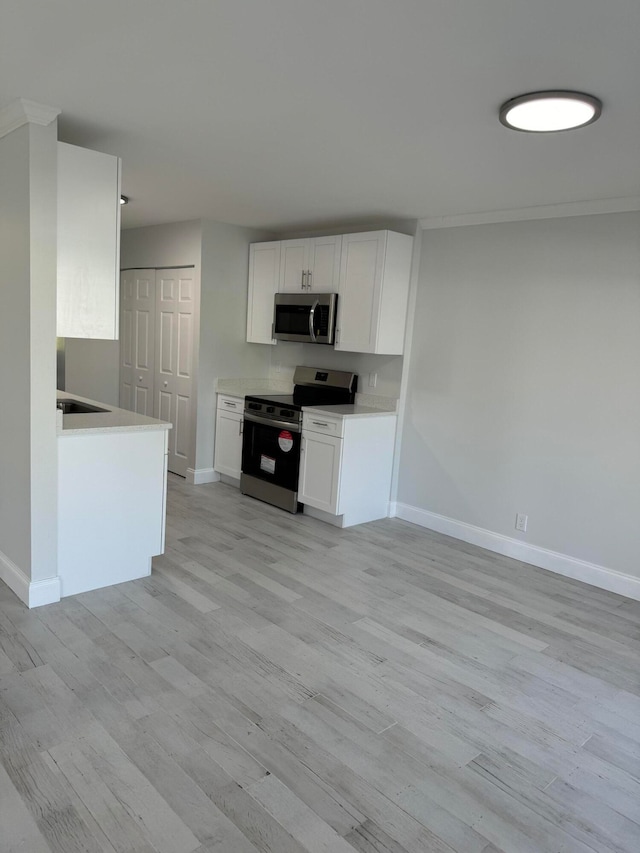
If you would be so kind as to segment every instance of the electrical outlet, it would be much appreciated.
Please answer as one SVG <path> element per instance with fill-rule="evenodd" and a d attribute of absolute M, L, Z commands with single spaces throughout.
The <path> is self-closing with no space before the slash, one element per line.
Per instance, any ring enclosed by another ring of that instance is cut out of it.
<path fill-rule="evenodd" d="M 516 516 L 515 529 L 522 532 L 527 532 L 528 517 L 526 514 L 518 513 Z"/>
<path fill-rule="evenodd" d="M 377 384 L 377 373 L 371 372 L 373 373 L 369 373 L 369 375 L 368 386 L 371 388 L 375 388 Z"/>

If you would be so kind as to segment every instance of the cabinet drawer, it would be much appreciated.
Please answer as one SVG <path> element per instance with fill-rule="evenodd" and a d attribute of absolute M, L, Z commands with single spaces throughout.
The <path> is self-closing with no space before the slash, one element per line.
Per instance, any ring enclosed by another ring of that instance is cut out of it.
<path fill-rule="evenodd" d="M 242 414 L 244 409 L 244 399 L 245 398 L 218 394 L 217 409 L 220 411 L 226 411 L 237 412 L 238 414 Z"/>
<path fill-rule="evenodd" d="M 339 437 L 343 435 L 344 420 L 341 418 L 337 418 L 330 416 L 303 413 L 303 431 L 317 433 Z"/>

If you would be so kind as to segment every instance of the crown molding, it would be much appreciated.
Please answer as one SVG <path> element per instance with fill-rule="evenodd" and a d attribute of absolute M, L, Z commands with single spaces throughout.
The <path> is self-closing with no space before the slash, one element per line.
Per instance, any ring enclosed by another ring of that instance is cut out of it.
<path fill-rule="evenodd" d="M 0 110 L 0 139 L 22 126 L 29 123 L 45 126 L 53 122 L 62 111 L 58 108 L 44 105 L 19 97 Z"/>
<path fill-rule="evenodd" d="M 437 229 L 475 225 L 578 216 L 637 211 L 640 210 L 640 196 L 625 197 L 556 204 L 543 206 L 534 206 L 521 208 L 435 217 L 427 217 L 418 221 L 422 230 Z"/>

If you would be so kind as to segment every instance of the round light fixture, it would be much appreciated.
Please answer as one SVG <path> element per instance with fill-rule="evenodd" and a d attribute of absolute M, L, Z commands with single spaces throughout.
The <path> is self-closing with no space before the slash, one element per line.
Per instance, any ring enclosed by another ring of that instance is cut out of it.
<path fill-rule="evenodd" d="M 127 196 L 123 195 L 121 195 L 120 198 L 120 203 L 121 205 L 125 205 L 129 203 L 129 199 Z"/>
<path fill-rule="evenodd" d="M 602 110 L 602 104 L 595 96 L 577 92 L 556 90 L 530 93 L 516 97 L 504 103 L 500 109 L 499 117 L 502 124 L 511 129 L 528 132 L 548 133 L 577 128 L 590 124 L 598 119 Z"/>

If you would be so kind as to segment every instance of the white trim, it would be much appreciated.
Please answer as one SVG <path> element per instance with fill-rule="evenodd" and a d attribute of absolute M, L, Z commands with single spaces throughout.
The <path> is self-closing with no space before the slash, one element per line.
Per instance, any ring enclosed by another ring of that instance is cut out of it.
<path fill-rule="evenodd" d="M 191 468 L 187 468 L 186 475 L 186 480 L 189 484 L 196 485 L 220 481 L 220 475 L 212 468 L 195 469 Z"/>
<path fill-rule="evenodd" d="M 396 507 L 397 517 L 404 520 L 517 560 L 533 565 L 636 600 L 640 600 L 640 578 L 629 575 L 561 553 L 553 551 L 462 522 L 406 504 L 398 503 Z"/>
<path fill-rule="evenodd" d="M 389 505 L 388 517 L 392 518 L 397 517 L 397 509 L 398 505 L 396 501 L 391 501 L 390 500 Z"/>
<path fill-rule="evenodd" d="M 336 527 L 343 528 L 344 526 L 344 515 L 333 515 L 324 511 L 305 504 L 303 510 L 303 514 L 311 517 Z"/>
<path fill-rule="evenodd" d="M 53 603 L 60 601 L 61 595 L 61 586 L 59 577 L 56 577 L 37 582 L 31 582 L 29 588 L 29 600 L 28 604 L 29 608 L 37 607 Z"/>
<path fill-rule="evenodd" d="M 392 474 L 390 492 L 390 500 L 394 507 L 394 516 L 398 489 L 402 443 L 404 432 L 404 423 L 407 411 L 407 405 L 413 348 L 414 322 L 419 284 L 419 274 L 421 258 L 422 238 L 422 232 L 417 225 L 413 240 L 409 292 L 407 304 L 400 390 L 396 408 L 397 417 Z"/>
<path fill-rule="evenodd" d="M 46 126 L 56 119 L 61 112 L 59 108 L 44 105 L 19 97 L 0 110 L 0 139 L 23 125 L 30 123 Z"/>
<path fill-rule="evenodd" d="M 545 205 L 502 210 L 429 217 L 419 220 L 420 227 L 425 230 L 484 224 L 566 217 L 636 211 L 640 210 L 640 196 L 625 197 Z"/>
<path fill-rule="evenodd" d="M 31 582 L 21 569 L 1 551 L 0 554 L 0 578 L 16 595 L 27 607 L 31 608 L 60 601 L 60 579 L 56 577 L 36 582 Z"/>

